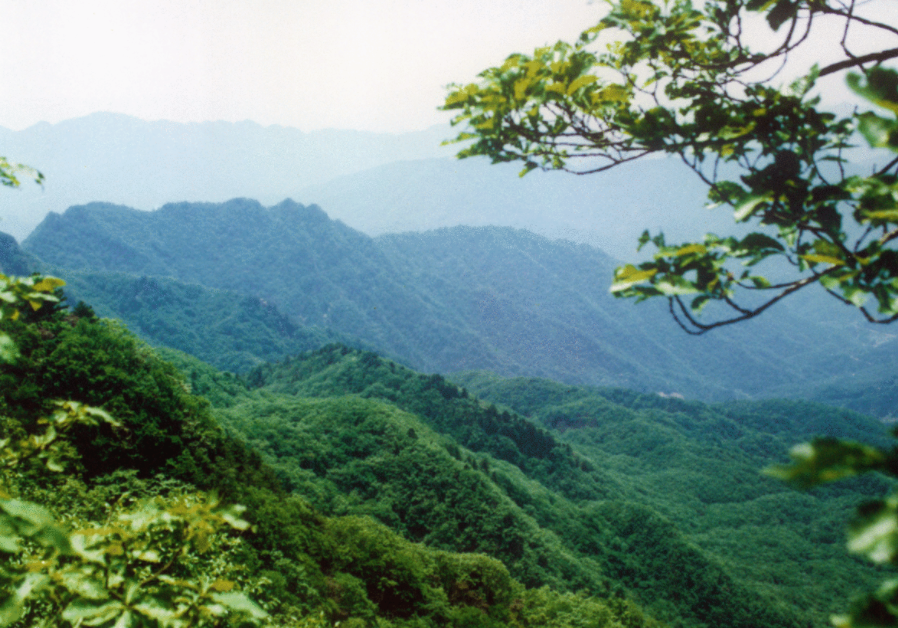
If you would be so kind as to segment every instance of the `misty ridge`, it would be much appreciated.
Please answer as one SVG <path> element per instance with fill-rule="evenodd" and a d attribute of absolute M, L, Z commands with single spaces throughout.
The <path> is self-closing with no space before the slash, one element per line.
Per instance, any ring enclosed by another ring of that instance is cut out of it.
<path fill-rule="evenodd" d="M 617 262 L 593 246 L 545 237 L 510 227 L 455 227 L 370 237 L 330 218 L 321 208 L 288 201 L 266 208 L 256 201 L 239 198 L 225 203 L 169 204 L 152 213 L 101 203 L 72 207 L 62 214 L 51 213 L 22 244 L 22 251 L 35 257 L 36 268 L 62 276 L 69 284 L 70 300 L 90 302 L 102 315 L 120 319 L 149 342 L 185 350 L 218 367 L 239 371 L 338 339 L 388 355 L 421 371 L 447 373 L 484 369 L 505 376 L 537 376 L 574 384 L 619 386 L 709 400 L 803 397 L 829 400 L 881 416 L 889 415 L 896 341 L 888 331 L 860 326 L 841 311 L 816 306 L 814 294 L 783 304 L 779 311 L 724 333 L 695 338 L 682 334 L 664 307 L 615 300 L 603 282 Z M 249 318 L 244 327 L 269 336 L 267 342 L 247 343 L 243 335 L 211 324 L 239 312 Z M 210 305 L 198 307 L 199 294 Z M 807 311 L 821 312 L 808 320 Z"/>
<path fill-rule="evenodd" d="M 100 201 L 151 211 L 171 202 L 222 202 L 238 197 L 251 198 L 269 206 L 288 198 L 304 204 L 319 204 L 329 216 L 369 235 L 463 225 L 520 227 L 550 237 L 589 243 L 622 260 L 635 256 L 636 240 L 643 229 L 663 229 L 674 239 L 715 228 L 732 227 L 729 215 L 705 211 L 705 190 L 680 163 L 670 160 L 649 160 L 595 177 L 567 177 L 561 174 L 533 172 L 522 179 L 515 164 L 490 165 L 487 159 L 455 160 L 457 145 L 441 146 L 453 134 L 450 126 L 437 126 L 421 132 L 394 134 L 329 130 L 304 133 L 296 129 L 247 123 L 199 123 L 147 122 L 119 114 L 99 113 L 55 124 L 41 123 L 21 131 L 0 130 L 0 138 L 7 153 L 22 163 L 37 164 L 47 179 L 43 188 L 24 187 L 5 197 L 2 230 L 23 241 L 49 210 L 60 214 L 70 206 Z"/>
<path fill-rule="evenodd" d="M 108 316 L 121 318 L 152 343 L 201 349 L 199 342 L 135 318 L 137 311 L 151 318 L 147 304 L 128 315 L 99 286 L 97 273 L 116 273 L 120 301 L 132 277 L 154 282 L 156 291 L 223 290 L 241 295 L 243 304 L 274 326 L 267 342 L 224 352 L 206 351 L 201 357 L 222 368 L 239 370 L 338 338 L 400 358 L 417 369 L 447 373 L 483 368 L 507 376 L 542 376 L 577 384 L 618 385 L 709 400 L 782 396 L 821 398 L 882 416 L 890 416 L 891 366 L 898 344 L 890 330 L 865 327 L 815 294 L 803 295 L 749 324 L 701 339 L 685 338 L 659 305 L 617 302 L 606 292 L 617 259 L 631 262 L 641 230 L 664 230 L 670 240 L 733 226 L 729 214 L 705 210 L 704 187 L 677 162 L 661 159 L 638 162 L 590 178 L 535 172 L 521 179 L 514 164 L 491 165 L 484 159 L 456 160 L 440 142 L 451 134 L 449 126 L 398 135 L 342 131 L 303 132 L 279 126 L 263 127 L 252 122 L 183 124 L 141 121 L 124 115 L 99 113 L 53 125 L 42 123 L 20 132 L 0 130 L 0 137 L 21 162 L 40 164 L 47 181 L 43 189 L 30 185 L 6 195 L 2 228 L 24 243 L 23 248 L 68 275 L 72 298 L 84 298 Z M 212 328 L 195 318 L 182 324 L 209 334 Z"/>

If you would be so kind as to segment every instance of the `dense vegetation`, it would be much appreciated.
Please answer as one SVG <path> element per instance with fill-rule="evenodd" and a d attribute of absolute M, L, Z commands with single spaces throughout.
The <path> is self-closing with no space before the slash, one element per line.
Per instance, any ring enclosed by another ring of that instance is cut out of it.
<path fill-rule="evenodd" d="M 246 199 L 220 204 L 178 204 L 150 213 L 99 204 L 72 208 L 63 215 L 51 214 L 24 244 L 26 250 L 55 265 L 51 270 L 72 281 L 71 299 L 85 299 L 105 315 L 117 317 L 148 341 L 196 353 L 223 369 L 288 355 L 299 348 L 296 338 L 281 333 L 272 312 L 259 312 L 256 343 L 236 347 L 216 321 L 246 319 L 248 306 L 236 297 L 229 308 L 221 294 L 199 297 L 197 285 L 263 300 L 290 322 L 304 342 L 327 332 L 357 339 L 426 373 L 486 368 L 505 375 L 541 376 L 571 383 L 626 386 L 640 390 L 674 392 L 706 399 L 802 394 L 834 379 L 863 384 L 889 377 L 878 357 L 893 345 L 890 335 L 846 326 L 839 312 L 818 307 L 815 300 L 784 308 L 779 317 L 728 333 L 699 340 L 685 338 L 664 311 L 614 301 L 596 275 L 612 272 L 614 261 L 589 246 L 548 240 L 523 231 L 495 228 L 461 228 L 370 238 L 328 219 L 319 209 L 288 202 L 268 209 Z M 135 280 L 147 277 L 176 300 L 192 297 L 198 304 L 160 321 L 134 301 L 147 296 L 143 283 L 100 277 L 109 273 L 128 273 Z M 819 312 L 814 321 L 806 320 L 805 311 Z M 206 326 L 201 341 L 191 335 Z M 176 289 L 174 280 L 193 285 Z"/>
<path fill-rule="evenodd" d="M 369 351 L 334 343 L 275 364 L 263 361 L 346 337 L 337 332 L 305 325 L 277 305 L 279 273 L 264 279 L 272 294 L 261 295 L 243 278 L 249 267 L 231 266 L 232 254 L 212 259 L 233 284 L 226 289 L 185 283 L 178 273 L 204 261 L 200 249 L 184 265 L 150 269 L 176 278 L 98 270 L 68 271 L 70 301 L 87 298 L 161 345 L 171 345 L 238 371 L 252 367 L 241 380 L 172 349 L 153 351 L 116 324 L 99 321 L 89 307 L 34 313 L 26 321 L 6 322 L 25 356 L 2 371 L 2 413 L 28 431 L 54 398 L 73 399 L 106 409 L 126 427 L 72 432 L 82 460 L 78 477 L 67 481 L 92 504 L 98 485 L 105 493 L 212 490 L 230 502 L 241 502 L 259 533 L 226 560 L 247 570 L 240 584 L 282 621 L 323 611 L 331 619 L 462 624 L 473 622 L 520 625 L 550 612 L 577 626 L 583 609 L 594 609 L 601 621 L 652 622 L 634 604 L 672 626 L 819 626 L 855 592 L 875 582 L 876 570 L 845 555 L 841 529 L 859 500 L 886 490 L 876 478 L 801 495 L 758 473 L 798 442 L 823 434 L 884 443 L 880 427 L 866 417 L 819 406 L 781 402 L 709 406 L 654 393 L 573 387 L 544 380 L 503 379 L 474 372 L 455 376 L 424 375 Z M 584 283 L 571 261 L 596 254 L 586 247 L 550 243 L 520 231 L 463 229 L 369 240 L 293 205 L 266 211 L 243 201 L 234 205 L 171 208 L 166 215 L 172 229 L 188 214 L 223 236 L 244 217 L 270 220 L 281 231 L 299 223 L 310 247 L 295 266 L 308 280 L 304 297 L 315 308 L 359 280 L 376 296 L 380 273 L 396 273 L 391 294 L 419 307 L 413 335 L 475 364 L 464 343 L 488 336 L 522 354 L 559 350 L 537 334 L 571 338 L 550 320 L 581 321 L 578 310 L 607 297 L 552 288 L 564 268 L 565 280 Z M 609 310 L 601 320 L 626 345 L 601 353 L 608 369 L 648 373 L 629 357 L 657 358 L 651 337 L 627 335 Z M 377 272 L 369 265 L 348 276 L 331 263 L 349 246 L 389 262 Z M 116 223 L 122 210 L 85 208 L 71 213 L 86 230 L 98 216 Z M 671 343 L 652 382 L 665 381 L 683 364 Z M 806 382 L 834 377 L 840 366 L 833 360 L 807 367 Z M 26 482 L 21 490 L 54 505 L 78 503 L 74 493 L 49 498 Z M 123 214 L 144 227 L 133 246 L 154 235 L 143 216 Z M 441 572 L 459 560 L 482 577 Z M 550 304 L 551 315 L 528 313 L 522 304 Z M 377 558 L 361 559 L 351 539 L 360 539 Z M 42 264 L 10 245 L 9 260 Z M 738 356 L 766 360 L 771 355 L 742 348 Z M 266 256 L 284 253 L 273 234 Z M 402 318 L 374 336 L 401 332 Z M 329 238 L 332 250 L 313 250 L 315 241 Z M 174 264 L 172 252 L 146 264 Z M 436 312 L 454 312 L 437 325 Z M 398 566 L 383 556 L 404 555 Z M 479 558 L 450 558 L 473 551 Z"/>
<path fill-rule="evenodd" d="M 370 353 L 332 346 L 278 364 L 259 367 L 248 376 L 249 390 L 182 355 L 178 361 L 198 390 L 214 399 L 220 421 L 244 434 L 286 481 L 327 513 L 370 515 L 412 539 L 448 550 L 481 550 L 501 558 L 514 576 L 529 584 L 627 592 L 668 623 L 688 625 L 790 625 L 789 614 L 811 618 L 819 625 L 855 591 L 874 580 L 875 569 L 845 555 L 842 529 L 861 495 L 880 494 L 886 487 L 876 479 L 804 495 L 759 474 L 759 469 L 781 459 L 790 445 L 815 433 L 884 440 L 883 429 L 869 418 L 821 406 L 783 402 L 736 405 L 729 409 L 620 390 L 579 389 L 539 380 L 504 380 L 475 375 L 464 377 L 465 389 L 438 376 L 424 376 Z M 510 411 L 514 397 L 539 428 Z M 479 401 L 467 388 L 481 390 L 501 407 Z M 766 616 L 764 605 L 778 605 L 780 615 Z M 495 390 L 514 391 L 502 398 Z"/>
<path fill-rule="evenodd" d="M 104 304 L 96 308 L 98 315 L 126 320 L 130 330 L 162 346 L 176 347 L 224 370 L 238 373 L 246 371 L 262 362 L 317 348 L 330 342 L 338 341 L 355 346 L 365 346 L 361 342 L 327 329 L 300 325 L 263 299 L 225 290 L 212 289 L 160 277 L 137 277 L 121 273 L 84 273 L 68 272 L 66 292 L 75 300 Z"/>
<path fill-rule="evenodd" d="M 117 325 L 97 319 L 85 305 L 70 311 L 48 307 L 2 325 L 21 350 L 20 360 L 0 367 L 0 409 L 6 434 L 40 433 L 37 417 L 53 413 L 52 398 L 65 398 L 105 409 L 119 421 L 114 425 L 74 426 L 69 437 L 78 455 L 63 475 L 41 467 L 13 467 L 10 489 L 21 499 L 39 501 L 77 525 L 99 526 L 119 505 L 137 497 L 175 499 L 201 488 L 248 507 L 243 516 L 253 524 L 255 532 L 232 537 L 220 555 L 193 561 L 193 575 L 213 573 L 211 565 L 223 563 L 231 576 L 218 587 L 238 586 L 258 600 L 280 625 L 307 625 L 319 613 L 349 625 L 408 626 L 449 625 L 453 626 L 544 625 L 544 621 L 573 626 L 656 626 L 629 602 L 540 589 L 526 590 L 510 577 L 503 564 L 486 556 L 451 553 L 413 544 L 367 517 L 325 517 L 303 498 L 285 493 L 276 472 L 261 461 L 258 454 L 217 426 L 206 401 L 187 392 L 190 386 L 174 368 Z M 64 597 L 26 606 L 22 625 L 32 625 L 48 613 L 62 612 L 61 620 L 67 624 L 86 618 L 110 625 L 118 615 L 88 615 L 84 605 L 71 607 Z M 4 571 L 4 587 L 28 583 L 30 576 Z M 215 374 L 213 380 L 239 391 L 232 377 Z M 104 595 L 95 589 L 75 591 L 83 599 Z M 0 552 L 19 552 L 18 546 L 4 542 Z M 14 616 L 4 604 L 4 623 Z M 9 459 L 9 441 L 4 441 L 4 459 Z"/>
<path fill-rule="evenodd" d="M 808 493 L 797 493 L 774 479 L 759 474 L 758 470 L 783 460 L 791 445 L 824 435 L 891 446 L 883 426 L 860 414 L 805 402 L 773 401 L 711 405 L 619 389 L 572 387 L 544 380 L 526 379 L 501 379 L 478 372 L 454 377 L 475 394 L 558 431 L 559 437 L 627 487 L 627 495 L 670 518 L 689 539 L 738 574 L 739 579 L 771 594 L 781 595 L 799 606 L 813 607 L 829 594 L 819 587 L 824 583 L 847 599 L 872 572 L 859 560 L 846 560 L 843 547 L 845 522 L 858 502 L 858 493 L 876 497 L 886 492 L 888 484 L 872 475 L 848 484 L 827 486 Z"/>

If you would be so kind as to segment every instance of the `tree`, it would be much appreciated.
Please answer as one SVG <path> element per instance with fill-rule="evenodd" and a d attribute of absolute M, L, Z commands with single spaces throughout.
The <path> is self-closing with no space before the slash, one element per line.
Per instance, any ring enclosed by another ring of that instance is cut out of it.
<path fill-rule="evenodd" d="M 611 291 L 617 296 L 641 299 L 667 297 L 671 313 L 685 331 L 696 334 L 756 316 L 784 298 L 815 283 L 840 301 L 855 306 L 870 322 L 887 323 L 898 320 L 898 208 L 898 160 L 887 151 L 898 151 L 898 74 L 880 63 L 898 57 L 898 48 L 886 48 L 866 55 L 852 52 L 857 37 L 898 40 L 898 26 L 882 19 L 890 9 L 879 2 L 855 4 L 854 0 L 712 0 L 694 5 L 686 0 L 612 0 L 608 14 L 573 43 L 562 42 L 536 50 L 532 55 L 513 54 L 500 66 L 483 71 L 478 82 L 451 86 L 443 108 L 457 112 L 452 124 L 466 127 L 453 141 L 465 142 L 459 157 L 488 156 L 494 162 L 523 161 L 522 175 L 536 168 L 591 174 L 654 154 L 676 155 L 708 185 L 711 206 L 729 206 L 736 221 L 750 224 L 755 230 L 742 237 L 709 234 L 696 241 L 670 246 L 661 235 L 642 234 L 638 247 L 651 243 L 658 249 L 652 260 L 616 268 Z M 824 76 L 846 74 L 850 88 L 880 112 L 857 110 L 844 118 L 822 110 L 815 89 Z M 840 25 L 842 60 L 829 65 L 796 68 L 802 61 L 796 58 L 821 26 L 835 21 Z M 857 140 L 858 130 L 873 150 L 885 150 L 884 166 L 863 174 L 852 170 L 847 153 Z M 773 37 L 777 43 L 755 50 L 751 43 L 753 33 Z M 781 87 L 782 75 L 798 71 L 797 78 Z M 719 306 L 710 308 L 713 321 L 699 315 L 710 302 Z M 759 17 L 766 18 L 766 33 L 760 33 Z"/>
<path fill-rule="evenodd" d="M 849 0 L 709 0 L 695 5 L 685 0 L 611 0 L 608 14 L 575 41 L 539 48 L 531 55 L 513 54 L 500 66 L 483 71 L 478 82 L 451 86 L 443 108 L 457 112 L 452 124 L 465 126 L 453 141 L 465 143 L 458 157 L 487 156 L 494 162 L 523 161 L 522 176 L 536 168 L 591 174 L 657 153 L 677 156 L 707 184 L 710 206 L 729 206 L 736 222 L 749 224 L 753 230 L 745 236 L 707 234 L 700 240 L 670 246 L 661 234 L 642 233 L 639 248 L 651 243 L 657 250 L 651 260 L 616 268 L 611 290 L 616 296 L 636 299 L 667 298 L 672 316 L 687 333 L 698 334 L 757 316 L 779 301 L 815 283 L 840 302 L 856 307 L 865 319 L 876 324 L 898 321 L 898 90 L 898 72 L 882 64 L 898 57 L 898 28 L 884 3 Z M 819 439 L 792 449 L 793 463 L 768 472 L 804 488 L 870 471 L 898 478 L 898 448 L 885 449 L 831 439 Z M 861 507 L 849 533 L 849 549 L 882 564 L 898 565 L 898 491 L 890 497 Z M 832 619 L 838 627 L 898 626 L 898 579 L 889 579 L 877 590 L 856 601 L 850 612 Z M 843 75 L 864 107 L 842 117 L 823 110 L 815 91 L 823 77 Z M 795 67 L 820 26 L 834 22 L 839 25 L 841 59 L 826 66 Z M 885 165 L 862 172 L 850 162 L 851 150 L 864 141 Z M 857 40 L 888 42 L 873 52 L 854 52 Z"/>

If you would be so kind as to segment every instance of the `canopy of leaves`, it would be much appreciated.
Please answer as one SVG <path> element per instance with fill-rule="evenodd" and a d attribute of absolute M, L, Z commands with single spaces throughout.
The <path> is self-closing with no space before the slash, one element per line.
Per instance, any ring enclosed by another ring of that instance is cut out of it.
<path fill-rule="evenodd" d="M 795 441 L 822 434 L 886 442 L 881 426 L 870 418 L 819 406 L 782 402 L 736 405 L 732 410 L 617 389 L 589 389 L 530 379 L 500 380 L 492 389 L 475 376 L 461 380 L 464 389 L 437 375 L 425 376 L 370 353 L 332 346 L 253 371 L 250 391 L 237 391 L 231 404 L 221 395 L 232 383 L 213 380 L 195 366 L 184 365 L 218 400 L 220 421 L 245 435 L 290 484 L 326 513 L 368 514 L 408 537 L 446 550 L 475 549 L 503 559 L 513 576 L 530 585 L 583 587 L 610 586 L 634 596 L 650 613 L 672 623 L 738 623 L 736 615 L 752 625 L 790 622 L 777 604 L 784 603 L 821 623 L 861 588 L 875 583 L 876 569 L 853 560 L 844 553 L 842 526 L 860 500 L 881 494 L 884 484 L 872 479 L 804 496 L 757 472 L 782 458 Z M 765 603 L 780 610 L 768 617 Z M 504 386 L 509 395 L 494 394 Z"/>

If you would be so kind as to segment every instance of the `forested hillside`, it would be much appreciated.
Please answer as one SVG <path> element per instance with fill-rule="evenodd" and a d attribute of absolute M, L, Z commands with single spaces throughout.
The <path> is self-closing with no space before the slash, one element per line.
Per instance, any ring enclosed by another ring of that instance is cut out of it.
<path fill-rule="evenodd" d="M 575 387 L 538 379 L 503 379 L 481 373 L 457 374 L 454 379 L 476 396 L 515 411 L 558 434 L 558 438 L 627 486 L 628 495 L 668 516 L 693 542 L 739 573 L 741 578 L 769 592 L 814 588 L 813 579 L 838 583 L 843 595 L 853 587 L 853 570 L 861 567 L 857 561 L 842 563 L 845 518 L 850 516 L 855 490 L 874 496 L 886 492 L 886 482 L 871 476 L 801 494 L 757 472 L 782 460 L 791 445 L 821 436 L 892 446 L 884 426 L 864 415 L 801 401 L 730 402 L 712 405 L 620 389 Z M 809 604 L 826 593 L 819 589 L 798 603 Z M 801 571 L 793 571 L 790 566 L 801 564 Z"/>
<path fill-rule="evenodd" d="M 103 272 L 127 273 L 135 277 L 166 277 L 166 289 L 174 289 L 171 279 L 263 300 L 296 328 L 320 328 L 297 333 L 308 339 L 334 332 L 354 344 L 365 344 L 420 370 L 445 373 L 483 368 L 505 375 L 541 376 L 571 383 L 626 386 L 644 391 L 678 393 L 707 400 L 802 394 L 839 379 L 847 387 L 886 379 L 897 342 L 887 331 L 846 326 L 838 311 L 818 309 L 807 303 L 784 304 L 777 317 L 767 317 L 726 334 L 695 339 L 682 335 L 663 308 L 637 307 L 612 299 L 605 286 L 615 262 L 595 249 L 505 228 L 456 228 L 372 239 L 328 218 L 322 210 L 289 202 L 267 209 L 253 201 L 237 200 L 223 204 L 171 205 L 151 214 L 102 204 L 72 208 L 63 215 L 50 214 L 23 247 L 65 275 L 73 272 L 71 299 L 86 298 L 105 314 L 122 318 L 147 340 L 196 353 L 197 343 L 182 326 L 168 331 L 135 313 L 134 302 L 143 290 L 139 282 L 111 293 L 101 288 Z M 226 356 L 207 351 L 201 356 L 222 368 L 235 368 L 289 354 L 298 341 L 287 335 L 241 349 L 210 337 L 203 343 L 232 353 Z M 867 399 L 865 409 L 884 407 Z"/>
<path fill-rule="evenodd" d="M 472 373 L 454 383 L 438 375 L 424 375 L 374 353 L 335 344 L 278 363 L 258 365 L 242 379 L 172 350 L 161 350 L 174 367 L 118 325 L 98 320 L 86 304 L 71 311 L 47 307 L 3 326 L 23 352 L 18 362 L 0 368 L 1 412 L 14 433 L 40 433 L 37 417 L 52 411 L 51 399 L 70 399 L 102 408 L 120 421 L 121 427 L 73 431 L 80 461 L 67 476 L 14 475 L 16 494 L 96 522 L 98 503 L 114 503 L 123 492 L 176 499 L 200 488 L 249 507 L 243 516 L 257 528 L 225 564 L 244 566 L 238 585 L 283 623 L 323 612 L 331 619 L 383 625 L 492 625 L 650 626 L 657 620 L 671 626 L 820 626 L 855 593 L 873 585 L 877 570 L 846 555 L 841 530 L 859 501 L 882 493 L 886 486 L 874 478 L 803 495 L 758 474 L 796 442 L 821 433 L 876 442 L 882 438 L 880 424 L 863 416 L 818 406 L 779 402 L 714 406 L 616 389 L 577 388 L 542 380 L 504 380 Z"/>
<path fill-rule="evenodd" d="M 182 374 L 118 325 L 97 319 L 85 305 L 69 311 L 48 305 L 13 321 L 5 316 L 1 332 L 18 346 L 21 357 L 0 367 L 0 410 L 4 434 L 15 437 L 0 440 L 5 470 L 0 485 L 0 552 L 15 559 L 0 565 L 0 584 L 3 588 L 0 623 L 22 628 L 45 622 L 68 626 L 170 622 L 177 618 L 181 625 L 266 625 L 311 627 L 339 622 L 348 626 L 529 626 L 661 627 L 626 599 L 547 588 L 525 589 L 501 562 L 483 555 L 452 553 L 412 542 L 367 517 L 325 515 L 298 492 L 290 494 L 283 487 L 279 472 L 265 464 L 257 453 L 218 424 L 205 400 L 191 394 Z M 247 390 L 232 377 L 211 372 L 220 389 Z M 244 526 L 234 502 L 247 506 L 242 515 L 253 527 Z M 56 398 L 71 400 L 60 415 Z M 82 419 L 107 414 L 103 422 Z"/>
<path fill-rule="evenodd" d="M 822 626 L 838 604 L 874 581 L 876 570 L 845 555 L 842 529 L 862 495 L 880 495 L 887 487 L 874 479 L 804 495 L 758 473 L 761 468 L 782 460 L 792 443 L 821 433 L 882 442 L 885 430 L 869 418 L 820 406 L 782 402 L 719 407 L 617 390 L 578 389 L 540 380 L 497 380 L 472 375 L 464 388 L 439 376 L 423 376 L 373 354 L 336 345 L 251 372 L 246 390 L 186 357 L 177 358 L 193 386 L 213 398 L 220 421 L 245 435 L 287 483 L 327 513 L 371 515 L 411 539 L 448 550 L 486 552 L 503 560 L 513 575 L 529 585 L 624 591 L 671 625 L 778 625 L 805 617 Z M 481 387 L 489 398 L 505 387 L 529 402 L 518 415 L 505 398 L 499 407 L 479 400 L 472 391 Z M 535 406 L 553 418 L 545 421 Z"/>

